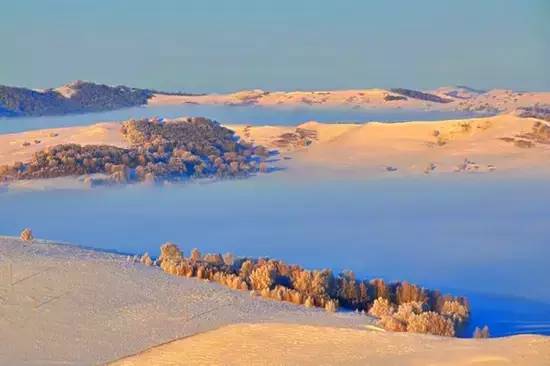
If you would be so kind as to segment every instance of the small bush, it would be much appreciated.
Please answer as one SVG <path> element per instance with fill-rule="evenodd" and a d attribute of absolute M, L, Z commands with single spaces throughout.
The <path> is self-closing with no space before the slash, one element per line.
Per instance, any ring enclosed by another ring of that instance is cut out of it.
<path fill-rule="evenodd" d="M 183 254 L 180 250 L 177 245 L 169 242 L 168 242 L 161 246 L 160 251 L 160 255 L 158 259 L 160 265 L 163 270 L 172 274 L 177 274 L 179 271 L 178 266 L 181 261 L 183 257 Z"/>
<path fill-rule="evenodd" d="M 407 330 L 407 323 L 400 319 L 394 316 L 390 315 L 383 315 L 380 319 L 379 324 L 385 329 L 389 331 L 402 332 L 406 332 Z"/>
<path fill-rule="evenodd" d="M 235 262 L 235 259 L 233 254 L 231 253 L 225 253 L 223 256 L 223 261 L 225 265 L 229 266 L 233 266 Z"/>
<path fill-rule="evenodd" d="M 194 262 L 202 260 L 202 256 L 200 251 L 196 248 L 193 248 L 191 252 L 190 260 Z"/>
<path fill-rule="evenodd" d="M 218 253 L 212 254 L 214 253 L 208 253 L 204 255 L 203 260 L 208 263 L 214 265 L 220 265 L 224 264 L 224 262 L 222 256 Z"/>
<path fill-rule="evenodd" d="M 473 338 L 479 339 L 483 339 L 491 337 L 490 336 L 489 328 L 486 324 L 481 330 L 479 327 L 476 327 L 474 332 L 473 334 Z"/>
<path fill-rule="evenodd" d="M 20 234 L 20 239 L 24 241 L 28 242 L 33 240 L 33 234 L 31 229 L 29 228 L 25 228 Z"/>
<path fill-rule="evenodd" d="M 458 322 L 462 322 L 466 320 L 469 316 L 469 310 L 468 306 L 464 304 L 457 300 L 446 300 L 443 304 L 442 308 L 440 312 L 441 314 L 446 316 Z"/>
<path fill-rule="evenodd" d="M 439 314 L 432 311 L 428 312 L 424 312 L 410 317 L 407 327 L 407 332 L 424 333 L 445 336 L 455 336 L 454 324 L 451 320 Z"/>
<path fill-rule="evenodd" d="M 253 262 L 251 260 L 247 260 L 243 262 L 240 269 L 240 277 L 246 280 L 246 281 L 250 281 L 250 276 L 252 273 L 254 266 Z"/>
<path fill-rule="evenodd" d="M 336 312 L 338 308 L 338 305 L 336 300 L 328 300 L 325 304 L 325 306 L 324 307 L 327 312 Z"/>
<path fill-rule="evenodd" d="M 381 297 L 376 299 L 371 307 L 368 312 L 368 314 L 376 317 L 381 318 L 384 316 L 394 315 L 395 311 L 395 307 L 394 305 L 390 303 L 388 299 L 382 298 Z"/>
<path fill-rule="evenodd" d="M 260 266 L 252 271 L 249 277 L 252 288 L 256 290 L 270 289 L 274 283 L 275 273 L 267 266 Z"/>
<path fill-rule="evenodd" d="M 139 261 L 143 264 L 148 266 L 152 266 L 153 265 L 153 261 L 147 252 L 145 252 Z"/>

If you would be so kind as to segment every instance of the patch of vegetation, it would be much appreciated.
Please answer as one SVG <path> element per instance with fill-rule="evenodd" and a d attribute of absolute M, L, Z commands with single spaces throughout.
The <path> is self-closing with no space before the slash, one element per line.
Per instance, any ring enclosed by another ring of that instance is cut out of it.
<path fill-rule="evenodd" d="M 443 98 L 436 95 L 422 92 L 414 90 L 402 88 L 393 88 L 389 90 L 392 91 L 391 92 L 415 99 L 433 102 L 438 103 L 449 103 L 453 101 L 453 100 L 447 98 Z"/>
<path fill-rule="evenodd" d="M 131 88 L 124 86 L 110 86 L 81 81 L 77 81 L 67 86 L 71 90 L 71 94 L 68 98 L 52 88 L 44 91 L 37 91 L 24 88 L 4 86 L 0 86 L 0 116 L 28 116 L 59 115 L 73 113 L 94 112 L 112 110 L 146 104 L 153 93 L 148 90 Z"/>
<path fill-rule="evenodd" d="M 429 174 L 434 171 L 437 167 L 437 165 L 435 163 L 431 162 L 425 167 L 424 172 L 424 174 Z"/>
<path fill-rule="evenodd" d="M 466 298 L 443 295 L 438 291 L 429 290 L 407 282 L 386 283 L 382 279 L 362 280 L 356 278 L 353 272 L 347 271 L 336 276 L 329 270 L 307 270 L 297 265 L 290 265 L 278 260 L 263 258 L 237 258 L 232 255 L 209 254 L 203 255 L 196 249 L 192 250 L 189 257 L 185 257 L 175 244 L 167 243 L 161 247 L 161 254 L 154 264 L 158 265 L 166 272 L 177 276 L 194 277 L 217 282 L 233 289 L 249 290 L 252 294 L 281 301 L 286 301 L 310 307 L 320 307 L 332 312 L 339 307 L 367 313 L 380 319 L 380 324 L 389 330 L 419 332 L 450 336 L 454 336 L 457 328 L 468 320 L 470 311 Z"/>
<path fill-rule="evenodd" d="M 490 338 L 490 333 L 489 328 L 486 324 L 483 328 L 476 327 L 473 334 L 473 338 L 480 339 Z"/>
<path fill-rule="evenodd" d="M 404 96 L 398 95 L 394 95 L 388 94 L 384 96 L 384 101 L 393 101 L 406 100 L 408 99 Z"/>
<path fill-rule="evenodd" d="M 28 242 L 33 240 L 34 239 L 32 231 L 30 228 L 25 228 L 20 234 L 20 239 L 23 241 Z"/>
<path fill-rule="evenodd" d="M 14 112 L 8 109 L 4 108 L 0 106 L 0 117 L 15 117 L 17 114 Z M 1 89 L 1 85 L 0 87 Z"/>
<path fill-rule="evenodd" d="M 133 120 L 123 123 L 122 131 L 133 146 L 128 149 L 105 145 L 88 145 L 66 144 L 54 146 L 36 153 L 29 163 L 17 163 L 10 166 L 0 166 L 0 181 L 76 176 L 100 173 L 109 175 L 109 180 L 117 182 L 175 180 L 193 177 L 232 177 L 245 176 L 251 173 L 266 170 L 265 164 L 261 160 L 267 156 L 267 150 L 260 146 L 254 146 L 239 142 L 233 131 L 221 126 L 216 122 L 203 118 L 188 118 L 190 119 L 165 122 L 154 120 Z"/>
<path fill-rule="evenodd" d="M 438 135 L 436 141 L 436 142 L 438 146 L 442 146 L 446 145 L 449 141 L 449 138 L 446 136 L 442 135 Z"/>
<path fill-rule="evenodd" d="M 514 137 L 505 137 L 499 138 L 505 142 L 514 143 L 517 147 L 524 148 L 530 148 L 535 147 L 536 143 L 543 144 L 550 144 L 550 125 L 543 122 L 538 121 L 534 123 L 530 132 L 525 133 L 517 135 Z"/>
<path fill-rule="evenodd" d="M 535 146 L 535 145 L 532 141 L 520 139 L 515 139 L 514 143 L 515 145 L 516 146 L 520 148 L 531 148 Z"/>
<path fill-rule="evenodd" d="M 317 132 L 314 130 L 310 130 L 302 128 L 296 128 L 294 132 L 290 132 L 284 133 L 278 136 L 278 138 L 274 141 L 274 145 L 280 148 L 286 148 L 290 146 L 295 147 L 304 147 L 308 146 L 318 139 Z"/>
<path fill-rule="evenodd" d="M 52 90 L 41 92 L 23 88 L 3 86 L 0 86 L 0 108 L 3 116 L 20 116 L 24 115 L 35 116 L 53 114 L 63 114 L 63 111 L 67 109 L 67 102 L 62 95 Z"/>
<path fill-rule="evenodd" d="M 467 122 L 463 122 L 458 124 L 459 127 L 461 132 L 463 133 L 467 133 L 471 131 L 471 124 Z"/>
<path fill-rule="evenodd" d="M 500 140 L 510 143 L 512 143 L 516 140 L 514 138 L 510 137 L 504 137 L 500 138 Z"/>
<path fill-rule="evenodd" d="M 546 144 L 550 144 L 550 125 L 536 121 L 533 125 L 531 132 L 520 135 L 518 137 L 525 139 L 531 140 L 537 143 Z"/>
<path fill-rule="evenodd" d="M 519 108 L 517 112 L 520 117 L 527 118 L 534 118 L 544 120 L 550 122 L 550 105 L 537 105 L 532 106 Z"/>

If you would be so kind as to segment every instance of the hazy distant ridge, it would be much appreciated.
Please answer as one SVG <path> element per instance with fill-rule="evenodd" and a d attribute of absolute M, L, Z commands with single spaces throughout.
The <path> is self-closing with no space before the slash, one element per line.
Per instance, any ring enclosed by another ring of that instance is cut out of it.
<path fill-rule="evenodd" d="M 36 90 L 18 87 L 0 86 L 0 117 L 55 115 L 78 113 L 107 111 L 144 105 L 152 106 L 185 104 L 243 106 L 255 105 L 269 107 L 292 106 L 317 106 L 343 108 L 396 109 L 496 113 L 507 112 L 536 105 L 550 105 L 550 92 L 517 92 L 510 90 L 496 90 L 483 91 L 461 86 L 449 86 L 430 91 L 422 91 L 402 88 L 311 91 L 279 91 L 245 90 L 224 94 L 196 94 L 177 92 L 166 92 L 149 89 L 141 89 L 124 86 L 111 86 L 82 81 L 77 81 L 54 89 Z"/>
<path fill-rule="evenodd" d="M 4 86 L 0 86 L 0 116 L 34 116 L 103 111 L 135 106 L 146 104 L 148 99 L 152 96 L 152 91 L 121 86 L 112 86 L 97 84 L 89 82 L 78 81 L 57 89 L 49 89 L 42 91 L 38 91 L 25 88 Z"/>

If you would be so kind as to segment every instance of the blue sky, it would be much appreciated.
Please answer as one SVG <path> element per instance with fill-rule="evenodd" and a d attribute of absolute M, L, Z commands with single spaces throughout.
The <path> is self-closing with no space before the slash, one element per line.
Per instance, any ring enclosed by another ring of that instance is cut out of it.
<path fill-rule="evenodd" d="M 205 0 L 197 1 L 175 0 L 97 0 L 93 1 L 57 0 L 1 0 L 0 33 L 2 43 L 0 57 L 0 84 L 40 87 L 56 86 L 76 79 L 162 89 L 212 92 L 247 88 L 280 89 L 310 89 L 388 87 L 399 86 L 424 89 L 445 85 L 461 84 L 479 88 L 510 88 L 524 90 L 550 90 L 550 0 L 463 0 L 459 1 L 409 0 L 376 1 L 358 0 L 283 0 L 271 1 L 249 0 Z"/>

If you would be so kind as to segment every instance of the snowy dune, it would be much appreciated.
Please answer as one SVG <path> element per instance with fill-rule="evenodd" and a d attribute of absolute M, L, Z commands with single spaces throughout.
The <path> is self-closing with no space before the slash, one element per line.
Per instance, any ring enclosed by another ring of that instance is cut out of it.
<path fill-rule="evenodd" d="M 36 240 L 31 242 L 0 236 L 0 364 L 35 365 L 61 364 L 80 365 L 111 363 L 118 365 L 253 364 L 351 364 L 424 365 L 428 361 L 435 365 L 511 364 L 518 365 L 546 365 L 550 360 L 550 338 L 542 336 L 519 336 L 486 340 L 446 338 L 425 335 L 383 332 L 373 328 L 371 318 L 351 313 L 332 313 L 250 296 L 247 292 L 232 290 L 204 281 L 167 275 L 159 269 L 127 261 L 126 256 Z"/>
<path fill-rule="evenodd" d="M 242 324 L 229 326 L 156 347 L 131 357 L 114 362 L 111 366 L 180 365 L 239 365 L 248 364 L 275 365 L 376 365 L 399 366 L 451 365 L 455 366 L 490 365 L 542 366 L 550 364 L 550 337 L 536 336 L 516 336 L 507 338 L 483 340 L 447 338 L 414 334 L 364 331 L 365 330 L 312 326 L 293 324 Z"/>
<path fill-rule="evenodd" d="M 472 111 L 495 112 L 509 112 L 519 107 L 530 106 L 537 104 L 550 104 L 550 92 L 517 92 L 509 90 L 502 90 L 478 91 L 464 87 L 443 87 L 432 91 L 421 92 L 405 89 L 364 89 L 342 90 L 312 91 L 277 91 L 269 92 L 261 90 L 246 90 L 225 94 L 185 95 L 171 95 L 159 93 L 153 95 L 148 101 L 148 105 L 197 104 L 249 105 L 291 107 L 305 106 L 383 109 L 401 109 L 445 111 Z"/>
<path fill-rule="evenodd" d="M 537 173 L 547 173 L 549 168 L 547 162 L 550 158 L 550 123 L 532 118 L 523 118 L 511 113 L 491 117 L 429 122 L 377 123 L 357 124 L 327 124 L 310 122 L 295 126 L 266 126 L 226 125 L 244 140 L 279 151 L 285 159 L 272 163 L 297 173 L 309 169 L 367 174 L 374 176 L 390 174 L 399 176 L 461 172 L 488 173 L 498 172 Z M 106 144 L 127 148 L 128 144 L 120 131 L 120 124 L 115 122 L 86 126 L 61 128 L 0 135 L 0 165 L 29 161 L 35 152 L 61 143 L 92 144 Z"/>
<path fill-rule="evenodd" d="M 0 365 L 41 365 L 58 364 L 85 365 L 105 363 L 175 339 L 215 329 L 227 324 L 269 322 L 365 328 L 372 318 L 351 314 L 334 314 L 288 303 L 272 301 L 250 296 L 248 292 L 231 290 L 216 284 L 199 280 L 170 276 L 158 268 L 127 262 L 126 256 L 84 249 L 78 247 L 37 241 L 30 243 L 7 237 L 0 237 Z"/>

